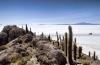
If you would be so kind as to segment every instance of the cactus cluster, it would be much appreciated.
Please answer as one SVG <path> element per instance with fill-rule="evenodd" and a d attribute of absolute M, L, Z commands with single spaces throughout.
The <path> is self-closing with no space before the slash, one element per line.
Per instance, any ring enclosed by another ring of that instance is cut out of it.
<path fill-rule="evenodd" d="M 77 57 L 77 53 L 80 54 L 78 55 L 80 59 L 81 58 L 82 52 L 82 47 L 80 45 L 78 51 L 77 50 L 77 46 L 76 42 L 77 44 L 76 39 L 75 37 L 74 42 L 73 41 L 73 36 L 72 27 L 70 25 L 68 28 L 69 32 L 68 35 L 66 31 L 65 36 L 64 38 L 63 36 L 64 42 L 64 53 L 66 57 L 67 55 L 67 60 L 70 65 L 74 65 L 78 63 L 75 62 L 77 58 L 76 55 Z M 73 48 L 72 49 L 72 47 L 73 47 Z M 73 55 L 72 56 L 72 54 L 73 54 Z"/>

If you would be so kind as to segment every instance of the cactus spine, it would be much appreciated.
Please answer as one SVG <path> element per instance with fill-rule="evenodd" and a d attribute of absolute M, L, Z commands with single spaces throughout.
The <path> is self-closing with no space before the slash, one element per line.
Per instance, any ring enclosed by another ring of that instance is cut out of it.
<path fill-rule="evenodd" d="M 70 25 L 68 28 L 69 32 L 68 43 L 67 47 L 68 51 L 67 50 L 68 55 L 67 53 L 68 57 L 68 61 L 70 65 L 73 65 L 72 54 L 72 42 L 73 38 L 72 27 Z"/>
<path fill-rule="evenodd" d="M 77 50 L 76 39 L 76 37 L 74 41 L 76 41 L 74 43 L 74 47 L 73 45 L 74 49 L 73 47 L 74 51 L 74 60 L 76 60 Z"/>
<path fill-rule="evenodd" d="M 59 47 L 59 41 L 58 32 L 56 32 L 57 38 L 57 43 Z"/>
<path fill-rule="evenodd" d="M 81 58 L 82 51 L 82 47 L 80 45 L 79 47 L 79 58 Z"/>
<path fill-rule="evenodd" d="M 26 33 L 28 33 L 28 27 L 26 23 Z"/>
<path fill-rule="evenodd" d="M 64 52 L 67 57 L 67 33 L 65 33 L 65 37 L 64 44 Z"/>

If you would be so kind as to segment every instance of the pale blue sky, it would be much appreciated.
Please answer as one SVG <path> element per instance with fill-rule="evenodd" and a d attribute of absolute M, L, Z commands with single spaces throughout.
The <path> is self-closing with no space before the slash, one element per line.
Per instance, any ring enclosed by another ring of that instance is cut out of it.
<path fill-rule="evenodd" d="M 61 24 L 65 23 L 67 24 L 68 23 L 77 23 L 81 22 L 96 23 L 100 23 L 100 1 L 98 0 L 0 0 L 0 24 L 20 24 L 33 23 L 37 24 L 35 23 L 52 23 L 50 24 L 57 23 L 63 23 Z"/>

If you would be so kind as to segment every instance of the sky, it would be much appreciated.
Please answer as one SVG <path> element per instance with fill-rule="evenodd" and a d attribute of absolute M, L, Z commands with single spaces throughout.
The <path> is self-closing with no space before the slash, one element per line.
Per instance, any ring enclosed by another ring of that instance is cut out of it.
<path fill-rule="evenodd" d="M 0 0 L 0 24 L 29 24 L 27 23 L 32 24 L 48 24 L 46 23 L 53 24 L 57 23 L 62 24 L 67 24 L 78 23 L 82 22 L 95 23 L 100 23 L 100 0 Z"/>

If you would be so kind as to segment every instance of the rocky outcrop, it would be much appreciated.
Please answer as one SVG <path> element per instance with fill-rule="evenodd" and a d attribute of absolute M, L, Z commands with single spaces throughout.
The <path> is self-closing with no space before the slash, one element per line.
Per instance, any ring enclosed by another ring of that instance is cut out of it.
<path fill-rule="evenodd" d="M 5 32 L 1 32 L 0 35 L 0 45 L 6 44 L 8 39 L 7 34 Z"/>
<path fill-rule="evenodd" d="M 39 41 L 37 44 L 36 52 L 37 50 L 36 55 L 36 56 L 38 60 L 40 63 L 40 64 L 47 65 L 51 65 L 55 64 L 60 65 L 65 65 L 66 63 L 66 59 L 63 54 L 60 50 L 57 50 L 57 48 L 53 46 L 50 42 L 44 41 Z"/>
<path fill-rule="evenodd" d="M 24 35 L 25 33 L 25 31 L 24 30 L 20 28 L 15 25 L 9 26 L 11 25 L 7 25 L 6 27 L 5 25 L 1 33 L 0 34 L 0 45 L 5 45 L 7 43 L 20 36 L 20 35 Z"/>

